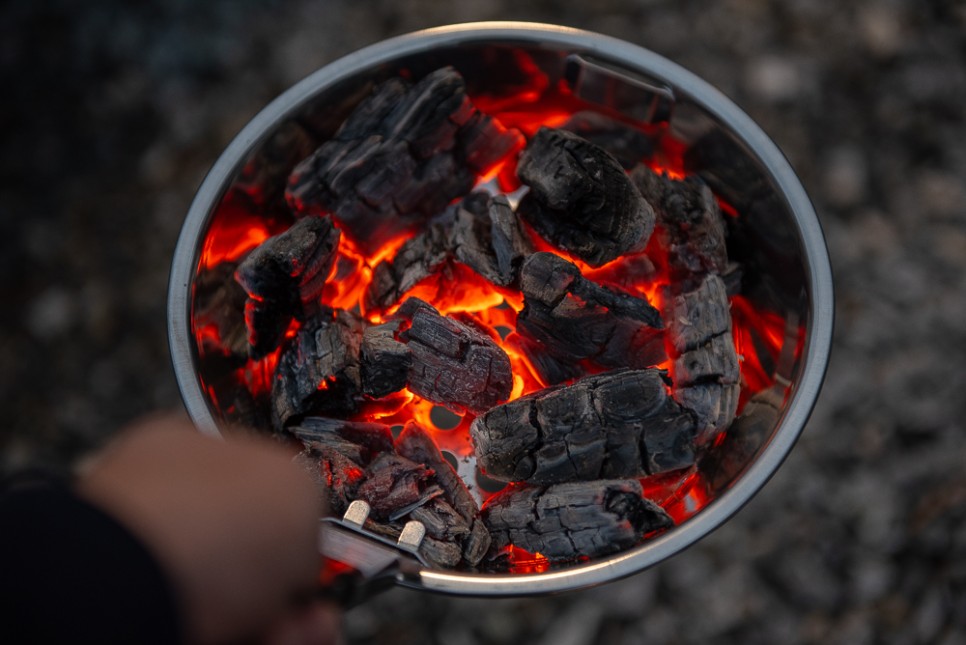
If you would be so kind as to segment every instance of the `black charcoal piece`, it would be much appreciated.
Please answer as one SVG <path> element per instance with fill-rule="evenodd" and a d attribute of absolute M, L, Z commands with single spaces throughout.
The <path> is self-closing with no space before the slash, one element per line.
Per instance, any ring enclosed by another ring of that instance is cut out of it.
<path fill-rule="evenodd" d="M 304 127 L 292 121 L 288 121 L 279 126 L 274 132 L 247 161 L 233 187 L 242 191 L 260 208 L 279 212 L 288 210 L 284 198 L 286 179 L 294 167 L 317 147 L 318 142 Z"/>
<path fill-rule="evenodd" d="M 290 422 L 308 414 L 331 416 L 349 415 L 357 409 L 361 385 L 359 351 L 362 332 L 361 322 L 348 312 L 325 310 L 287 342 L 282 351 L 274 377 L 272 391 L 272 417 L 275 428 L 280 431 Z"/>
<path fill-rule="evenodd" d="M 478 414 L 508 399 L 512 386 L 512 376 L 509 359 L 504 351 L 488 336 L 454 319 L 442 316 L 431 306 L 415 298 L 409 298 L 396 314 L 410 321 L 410 327 L 398 336 L 406 343 L 412 355 L 412 365 L 409 372 L 409 389 L 416 395 L 459 411 L 468 410 Z"/>
<path fill-rule="evenodd" d="M 465 95 L 463 78 L 449 67 L 432 72 L 413 86 L 401 79 L 392 79 L 380 85 L 360 103 L 332 139 L 299 164 L 289 177 L 286 197 L 297 214 L 332 212 L 360 248 L 369 254 L 400 234 L 414 230 L 418 225 L 440 212 L 455 198 L 469 191 L 479 174 L 521 145 L 522 137 L 516 130 L 507 131 L 487 115 L 480 114 Z"/>
<path fill-rule="evenodd" d="M 529 341 L 523 348 L 538 369 L 545 363 L 541 376 L 549 384 L 574 376 L 566 368 L 575 368 L 578 362 L 587 361 L 603 368 L 629 367 L 639 369 L 658 364 L 666 358 L 660 314 L 644 298 L 597 284 L 584 278 L 575 265 L 551 253 L 535 253 L 526 260 L 521 271 L 520 286 L 524 296 L 524 307 L 517 318 L 517 332 Z"/>
<path fill-rule="evenodd" d="M 451 256 L 450 231 L 451 225 L 449 221 L 432 222 L 427 228 L 403 244 L 392 259 L 383 260 L 374 268 L 372 281 L 366 291 L 364 303 L 366 311 L 383 311 L 399 301 L 402 296 L 421 281 L 436 273 Z"/>
<path fill-rule="evenodd" d="M 654 149 L 653 141 L 641 131 L 615 119 L 593 111 L 583 111 L 575 114 L 562 125 L 562 129 L 569 131 L 607 151 L 619 162 L 624 169 L 629 170 L 653 155 Z"/>
<path fill-rule="evenodd" d="M 553 245 L 570 253 L 593 266 L 599 266 L 633 250 L 642 250 L 653 230 L 655 218 L 652 208 L 641 196 L 615 158 L 602 149 L 567 131 L 541 128 L 530 141 L 520 157 L 517 173 L 522 182 L 531 188 L 517 210 L 537 232 Z"/>
<path fill-rule="evenodd" d="M 541 555 L 554 562 L 571 560 L 581 557 L 595 557 L 617 552 L 634 546 L 648 533 L 673 526 L 673 521 L 663 509 L 643 497 L 640 483 L 634 480 L 604 480 L 598 481 L 563 483 L 547 487 L 509 488 L 490 499 L 483 509 L 483 518 L 493 537 L 494 547 L 498 549 L 511 545 Z"/>
<path fill-rule="evenodd" d="M 697 430 L 694 443 L 699 446 L 706 445 L 731 424 L 735 417 L 740 395 L 740 385 L 736 383 L 721 383 L 713 382 L 677 387 L 673 393 L 674 399 L 684 407 L 692 411 L 697 419 Z"/>
<path fill-rule="evenodd" d="M 692 350 L 706 343 L 713 337 L 730 332 L 732 327 L 729 299 L 724 281 L 718 275 L 708 274 L 703 277 L 697 288 L 671 297 L 669 310 L 666 317 L 669 336 L 675 349 L 679 352 Z"/>
<path fill-rule="evenodd" d="M 532 243 L 511 208 L 506 196 L 490 197 L 486 192 L 475 192 L 464 199 L 457 208 L 451 234 L 450 244 L 458 261 L 468 266 L 493 284 L 508 287 L 516 281 L 522 261 L 533 252 Z"/>
<path fill-rule="evenodd" d="M 676 291 L 692 290 L 706 273 L 724 274 L 728 265 L 727 248 L 725 239 L 726 227 L 717 202 L 709 187 L 698 178 L 691 176 L 679 181 L 657 174 L 642 163 L 631 174 L 631 178 L 642 195 L 654 208 L 659 226 L 660 241 L 667 252 L 672 288 Z"/>
<path fill-rule="evenodd" d="M 394 321 L 385 324 L 366 327 L 363 333 L 360 350 L 361 373 L 363 393 L 374 398 L 384 397 L 405 387 L 408 379 L 408 373 L 412 364 L 412 357 L 407 346 L 394 338 L 400 326 L 400 321 Z"/>
<path fill-rule="evenodd" d="M 380 423 L 348 421 L 323 417 L 305 417 L 296 425 L 289 427 L 288 431 L 295 435 L 308 449 L 320 445 L 330 446 L 341 451 L 358 463 L 368 463 L 374 454 L 393 450 L 393 437 L 389 426 Z"/>
<path fill-rule="evenodd" d="M 236 269 L 235 278 L 248 294 L 248 300 L 245 305 L 245 319 L 248 332 L 251 358 L 262 358 L 278 346 L 293 317 L 303 321 L 318 312 L 322 291 L 336 255 L 340 234 L 329 218 L 307 217 L 297 222 L 284 232 L 270 238 L 254 249 Z"/>
<path fill-rule="evenodd" d="M 669 397 L 662 370 L 619 370 L 583 378 L 570 385 L 545 389 L 493 408 L 473 421 L 470 432 L 476 454 L 487 476 L 500 481 L 521 481 L 544 484 L 615 477 L 638 477 L 687 466 L 693 463 L 692 443 L 694 430 L 693 416 Z"/>
<path fill-rule="evenodd" d="M 680 386 L 711 382 L 722 383 L 737 383 L 739 379 L 739 367 L 733 339 L 729 332 L 713 337 L 708 341 L 694 349 L 684 352 L 676 359 L 674 364 L 675 384 Z"/>
<path fill-rule="evenodd" d="M 201 346 L 202 354 L 216 353 L 230 357 L 236 362 L 243 362 L 248 356 L 248 336 L 244 316 L 244 308 L 247 296 L 244 290 L 232 277 L 238 265 L 233 262 L 223 262 L 210 269 L 202 270 L 195 281 L 195 296 L 192 321 Z M 204 333 L 209 328 L 215 333 Z"/>

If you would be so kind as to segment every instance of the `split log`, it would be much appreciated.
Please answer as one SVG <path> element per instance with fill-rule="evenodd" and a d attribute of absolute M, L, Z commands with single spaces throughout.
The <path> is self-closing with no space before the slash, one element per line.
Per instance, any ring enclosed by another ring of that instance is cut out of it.
<path fill-rule="evenodd" d="M 619 163 L 606 151 L 567 131 L 541 128 L 530 141 L 520 157 L 517 173 L 521 181 L 531 189 L 521 202 L 517 212 L 542 236 L 553 245 L 574 255 L 593 266 L 600 266 L 630 251 L 643 249 L 654 227 L 654 212 L 631 182 Z"/>
<path fill-rule="evenodd" d="M 443 210 L 451 200 L 469 191 L 478 175 L 522 145 L 522 137 L 516 130 L 508 131 L 490 117 L 480 113 L 466 96 L 463 78 L 449 67 L 437 70 L 413 85 L 402 79 L 392 79 L 378 86 L 369 97 L 362 101 L 331 140 L 297 166 L 290 176 L 286 197 L 297 214 L 332 212 L 360 248 L 370 254 L 388 241 L 411 230 Z"/>
<path fill-rule="evenodd" d="M 578 362 L 585 361 L 603 368 L 628 367 L 639 369 L 658 364 L 666 358 L 660 313 L 644 299 L 616 289 L 604 287 L 584 278 L 575 265 L 551 253 L 535 253 L 526 260 L 521 271 L 520 285 L 524 296 L 524 307 L 517 319 L 517 332 L 530 342 L 521 346 L 535 366 L 542 366 L 541 377 L 548 383 L 555 383 L 577 376 Z"/>
<path fill-rule="evenodd" d="M 666 174 L 657 174 L 642 163 L 631 174 L 631 179 L 641 194 L 653 207 L 657 217 L 660 239 L 668 254 L 668 262 L 671 281 L 676 290 L 686 291 L 694 288 L 703 275 L 709 273 L 722 274 L 726 272 L 728 261 L 725 237 L 726 227 L 717 202 L 709 187 L 698 178 L 691 176 L 679 181 L 668 178 Z"/>
<path fill-rule="evenodd" d="M 329 218 L 307 217 L 297 222 L 284 232 L 270 238 L 251 251 L 235 272 L 235 278 L 248 294 L 248 300 L 245 304 L 245 319 L 248 332 L 251 358 L 259 359 L 277 348 L 293 317 L 302 320 L 319 312 L 319 303 L 324 285 L 335 258 L 341 234 Z"/>
<path fill-rule="evenodd" d="M 572 560 L 581 557 L 595 557 L 617 552 L 634 546 L 648 533 L 673 526 L 673 521 L 660 506 L 642 497 L 641 484 L 634 480 L 607 480 L 601 481 L 563 483 L 547 487 L 510 488 L 491 498 L 483 508 L 483 518 L 493 537 L 494 548 L 500 549 L 511 544 L 532 553 L 539 553 L 553 562 Z"/>
<path fill-rule="evenodd" d="M 616 477 L 636 477 L 659 473 L 691 465 L 694 461 L 692 446 L 694 423 L 693 415 L 668 396 L 663 371 L 653 369 L 636 371 L 620 370 L 583 378 L 570 385 L 545 389 L 493 408 L 473 421 L 470 432 L 477 457 L 487 476 L 500 481 L 523 481 L 542 484 Z"/>
<path fill-rule="evenodd" d="M 560 127 L 577 135 L 611 154 L 625 170 L 629 170 L 653 155 L 654 145 L 651 139 L 641 131 L 615 119 L 594 111 L 583 111 L 574 114 Z"/>
<path fill-rule="evenodd" d="M 271 396 L 273 425 L 280 431 L 289 423 L 309 414 L 331 416 L 347 416 L 356 410 L 362 385 L 359 358 L 359 349 L 362 331 L 361 321 L 348 312 L 327 310 L 301 329 L 283 348 L 274 377 Z"/>
<path fill-rule="evenodd" d="M 467 325 L 448 317 L 441 316 L 433 307 L 416 298 L 409 298 L 396 313 L 410 322 L 410 327 L 398 336 L 407 344 L 412 356 L 408 387 L 416 395 L 459 411 L 468 410 L 478 414 L 506 400 L 512 390 L 512 376 L 509 359 L 505 353 L 492 339 Z"/>

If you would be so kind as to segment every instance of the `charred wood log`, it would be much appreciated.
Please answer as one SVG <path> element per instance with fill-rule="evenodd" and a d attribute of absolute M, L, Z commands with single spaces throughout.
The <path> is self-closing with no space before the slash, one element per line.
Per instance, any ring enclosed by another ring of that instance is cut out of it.
<path fill-rule="evenodd" d="M 631 179 L 644 197 L 653 207 L 657 215 L 662 244 L 667 251 L 670 277 L 676 290 L 686 291 L 694 288 L 706 273 L 722 274 L 726 272 L 728 261 L 725 237 L 726 227 L 716 200 L 709 187 L 697 177 L 688 177 L 681 181 L 669 179 L 665 174 L 657 174 L 642 163 L 631 174 Z"/>
<path fill-rule="evenodd" d="M 483 518 L 493 537 L 494 547 L 498 549 L 512 544 L 533 553 L 539 553 L 554 562 L 606 555 L 632 547 L 640 541 L 645 534 L 673 526 L 673 521 L 660 506 L 642 497 L 640 482 L 632 480 L 599 481 L 563 483 L 547 487 L 510 488 L 490 499 L 483 509 Z"/>
<path fill-rule="evenodd" d="M 384 397 L 405 387 L 407 383 L 409 371 L 412 365 L 412 359 L 410 351 L 406 345 L 396 340 L 395 335 L 400 327 L 400 320 L 380 325 L 367 327 L 363 333 L 360 350 L 362 389 L 363 393 L 374 398 Z"/>
<path fill-rule="evenodd" d="M 283 348 L 274 377 L 271 397 L 273 425 L 280 431 L 289 423 L 306 415 L 347 416 L 358 408 L 358 396 L 362 388 L 359 352 L 362 329 L 360 321 L 348 312 L 328 310 L 302 328 Z"/>
<path fill-rule="evenodd" d="M 655 217 L 650 205 L 641 196 L 617 161 L 604 150 L 567 131 L 541 128 L 528 144 L 520 158 L 517 173 L 522 182 L 531 188 L 517 210 L 546 241 L 594 266 L 599 266 L 635 249 L 643 249 L 654 227 Z"/>
<path fill-rule="evenodd" d="M 641 131 L 617 120 L 594 111 L 583 111 L 575 114 L 560 127 L 577 135 L 611 154 L 625 170 L 630 170 L 654 153 L 653 141 Z"/>
<path fill-rule="evenodd" d="M 467 325 L 451 318 L 442 316 L 427 303 L 410 297 L 396 313 L 410 323 L 409 328 L 398 336 L 406 343 L 412 355 L 412 365 L 409 371 L 408 387 L 414 394 L 460 411 L 465 410 L 480 413 L 506 400 L 512 390 L 512 376 L 509 359 L 505 353 L 492 339 Z"/>
<path fill-rule="evenodd" d="M 694 460 L 692 445 L 694 426 L 693 415 L 668 396 L 663 371 L 651 369 L 634 371 L 616 371 L 583 378 L 570 385 L 545 389 L 495 407 L 473 421 L 470 433 L 479 462 L 489 477 L 501 481 L 523 481 L 542 484 L 616 477 L 639 477 L 691 465 Z"/>
<path fill-rule="evenodd" d="M 475 192 L 447 210 L 446 214 L 430 223 L 424 230 L 403 244 L 392 260 L 385 260 L 374 268 L 372 281 L 365 295 L 366 311 L 384 311 L 400 300 L 406 292 L 423 280 L 440 271 L 446 262 L 454 260 L 466 265 L 494 284 L 506 287 L 515 282 L 524 258 L 532 252 L 532 245 L 504 196 L 492 197 L 484 192 Z"/>
<path fill-rule="evenodd" d="M 336 255 L 340 233 L 328 218 L 307 217 L 297 222 L 285 232 L 270 238 L 251 251 L 235 272 L 235 279 L 245 290 L 249 298 L 245 305 L 245 319 L 248 332 L 251 358 L 262 358 L 278 346 L 293 317 L 303 320 L 318 312 L 322 291 Z"/>
<path fill-rule="evenodd" d="M 521 271 L 520 285 L 524 296 L 524 308 L 517 318 L 517 332 L 531 342 L 522 346 L 535 366 L 544 364 L 545 371 L 540 375 L 550 384 L 573 376 L 567 374 L 566 366 L 575 367 L 578 362 L 586 361 L 603 368 L 628 367 L 639 369 L 657 364 L 666 358 L 662 331 L 663 325 L 659 312 L 644 299 L 618 290 L 604 287 L 584 278 L 575 265 L 549 253 L 535 253 L 526 260 Z"/>
<path fill-rule="evenodd" d="M 507 130 L 491 118 L 478 112 L 466 96 L 463 79 L 453 68 L 441 68 L 412 85 L 401 79 L 392 79 L 378 86 L 352 113 L 334 137 L 296 167 L 288 179 L 287 199 L 297 213 L 332 212 L 362 250 L 371 253 L 393 238 L 442 211 L 451 200 L 470 190 L 478 174 L 523 144 L 519 132 Z"/>

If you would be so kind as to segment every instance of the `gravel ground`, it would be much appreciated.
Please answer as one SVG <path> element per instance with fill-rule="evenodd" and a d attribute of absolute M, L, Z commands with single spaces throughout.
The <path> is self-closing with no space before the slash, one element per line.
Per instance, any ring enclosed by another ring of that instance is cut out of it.
<path fill-rule="evenodd" d="M 350 643 L 691 643 L 966 643 L 966 164 L 966 7 L 952 0 L 865 1 L 789 0 L 785 2 L 636 0 L 508 2 L 214 0 L 209 2 L 11 2 L 0 7 L 0 294 L 0 396 L 7 421 L 2 429 L 2 471 L 33 463 L 65 467 L 133 417 L 153 409 L 180 406 L 165 341 L 165 282 L 178 231 L 194 190 L 227 141 L 270 99 L 315 68 L 368 43 L 426 26 L 482 19 L 527 19 L 588 28 L 649 47 L 708 79 L 742 106 L 783 148 L 813 198 L 827 235 L 836 277 L 837 315 L 834 352 L 825 388 L 805 435 L 777 476 L 738 516 L 698 545 L 645 573 L 601 588 L 549 598 L 502 600 L 456 599 L 396 590 L 346 615 Z"/>

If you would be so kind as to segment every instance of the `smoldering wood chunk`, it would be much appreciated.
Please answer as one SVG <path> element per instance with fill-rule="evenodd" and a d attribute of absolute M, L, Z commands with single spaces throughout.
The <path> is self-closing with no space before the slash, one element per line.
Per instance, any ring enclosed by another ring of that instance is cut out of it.
<path fill-rule="evenodd" d="M 512 389 L 512 376 L 509 359 L 506 354 L 491 338 L 468 326 L 451 318 L 442 316 L 432 307 L 411 297 L 398 312 L 403 316 L 409 316 L 410 327 L 399 336 L 407 344 L 412 356 L 412 365 L 409 372 L 409 389 L 415 394 L 429 400 L 459 410 L 469 410 L 475 413 L 480 413 L 507 399 Z"/>
<path fill-rule="evenodd" d="M 514 130 L 508 131 L 490 117 L 479 112 L 466 97 L 463 78 L 449 67 L 437 70 L 413 85 L 399 78 L 380 84 L 352 113 L 334 137 L 296 167 L 290 176 L 286 196 L 296 213 L 332 212 L 362 250 L 370 254 L 397 235 L 410 231 L 445 208 L 450 201 L 470 190 L 478 174 L 522 144 L 521 134 Z"/>
<path fill-rule="evenodd" d="M 384 260 L 374 268 L 372 281 L 367 289 L 364 302 L 366 311 L 384 311 L 397 302 L 408 291 L 421 281 L 431 276 L 451 257 L 450 226 L 447 221 L 433 222 L 423 231 L 405 242 L 391 260 Z"/>
<path fill-rule="evenodd" d="M 359 352 L 362 330 L 360 321 L 348 312 L 326 310 L 300 330 L 283 348 L 274 377 L 271 397 L 273 425 L 281 431 L 288 423 L 306 415 L 347 416 L 357 409 L 361 383 Z"/>
<path fill-rule="evenodd" d="M 691 290 L 702 275 L 709 273 L 721 274 L 725 272 L 728 264 L 725 223 L 716 200 L 709 187 L 698 178 L 691 176 L 679 181 L 670 179 L 664 174 L 659 175 L 642 163 L 632 171 L 631 178 L 638 190 L 653 207 L 657 215 L 662 244 L 667 251 L 670 274 L 672 285 L 681 290 Z"/>
<path fill-rule="evenodd" d="M 471 268 L 493 284 L 507 286 L 516 281 L 523 259 L 533 251 L 532 244 L 504 196 L 493 197 L 482 191 L 472 193 L 427 225 L 425 229 L 403 244 L 393 258 L 382 261 L 374 268 L 372 281 L 365 295 L 366 311 L 385 311 L 418 283 L 440 271 L 446 262 L 455 260 Z"/>
<path fill-rule="evenodd" d="M 335 258 L 341 234 L 329 218 L 307 217 L 297 222 L 284 232 L 270 238 L 251 251 L 235 272 L 235 278 L 249 296 L 244 308 L 251 358 L 262 358 L 278 346 L 293 317 L 303 320 L 319 312 L 319 303 L 324 285 Z"/>
<path fill-rule="evenodd" d="M 706 343 L 713 337 L 731 331 L 732 325 L 729 299 L 724 281 L 717 275 L 709 274 L 702 277 L 700 284 L 693 290 L 678 294 L 671 299 L 669 311 L 667 316 L 669 336 L 675 349 L 679 352 L 692 350 Z"/>
<path fill-rule="evenodd" d="M 560 127 L 577 135 L 610 153 L 621 165 L 626 170 L 630 170 L 645 159 L 650 158 L 654 151 L 653 142 L 648 136 L 639 130 L 617 120 L 594 111 L 582 111 L 574 114 Z"/>
<path fill-rule="evenodd" d="M 533 252 L 532 243 L 512 210 L 506 196 L 491 197 L 486 192 L 476 192 L 468 196 L 457 207 L 450 240 L 456 259 L 469 267 L 494 284 L 507 287 L 516 281 L 522 261 Z"/>
<path fill-rule="evenodd" d="M 707 444 L 730 425 L 735 418 L 740 394 L 740 385 L 736 383 L 704 383 L 676 388 L 673 394 L 675 400 L 695 414 L 697 429 L 695 440 L 696 445 L 703 446 Z"/>
<path fill-rule="evenodd" d="M 252 155 L 246 162 L 238 178 L 233 185 L 250 197 L 252 201 L 260 207 L 275 210 L 288 210 L 284 198 L 286 179 L 294 167 L 317 147 L 318 142 L 301 124 L 289 121 L 282 124 Z"/>
<path fill-rule="evenodd" d="M 739 378 L 739 367 L 733 339 L 731 333 L 725 333 L 714 337 L 694 349 L 684 352 L 675 361 L 675 381 L 678 386 L 710 382 L 725 383 L 737 383 Z"/>
<path fill-rule="evenodd" d="M 362 388 L 364 394 L 374 398 L 380 398 L 400 390 L 406 386 L 409 371 L 412 364 L 411 352 L 406 345 L 396 340 L 395 335 L 399 329 L 400 322 L 396 321 L 380 325 L 370 326 L 364 330 L 361 342 L 360 353 Z"/>
<path fill-rule="evenodd" d="M 542 484 L 613 477 L 637 477 L 691 465 L 694 459 L 692 447 L 694 424 L 693 415 L 668 397 L 663 371 L 654 369 L 642 370 L 619 370 L 583 378 L 570 385 L 545 389 L 496 407 L 475 419 L 469 430 L 479 462 L 488 476 L 499 481 L 523 481 Z"/>
<path fill-rule="evenodd" d="M 606 480 L 598 481 L 563 483 L 547 487 L 510 488 L 491 498 L 483 509 L 483 518 L 493 537 L 494 547 L 501 548 L 511 544 L 533 553 L 539 553 L 552 561 L 565 561 L 583 557 L 597 557 L 624 550 L 636 545 L 645 534 L 673 526 L 673 521 L 660 506 L 642 497 L 641 483 L 633 480 Z"/>
<path fill-rule="evenodd" d="M 248 334 L 243 313 L 247 295 L 244 289 L 232 278 L 238 265 L 233 262 L 222 262 L 214 267 L 200 272 L 194 284 L 195 288 L 193 323 L 205 353 L 223 354 L 234 359 L 234 362 L 241 362 L 248 358 Z M 203 333 L 210 328 L 215 333 Z"/>
<path fill-rule="evenodd" d="M 635 249 L 642 250 L 654 228 L 654 212 L 631 182 L 618 162 L 604 150 L 567 131 L 541 128 L 530 141 L 520 157 L 517 173 L 522 182 L 530 187 L 530 191 L 521 202 L 517 212 L 542 236 L 552 244 L 578 257 L 592 266 L 599 266 Z"/>
<path fill-rule="evenodd" d="M 604 287 L 584 278 L 575 265 L 551 253 L 535 253 L 525 261 L 521 271 L 520 286 L 524 296 L 524 307 L 517 318 L 517 331 L 531 342 L 523 347 L 534 364 L 547 363 L 540 355 L 555 361 L 557 366 L 574 366 L 582 360 L 604 368 L 626 367 L 642 368 L 658 364 L 666 358 L 662 331 L 663 325 L 659 312 L 643 298 L 615 289 Z M 558 369 L 550 362 L 541 376 L 551 384 L 569 377 L 564 369 Z"/>

